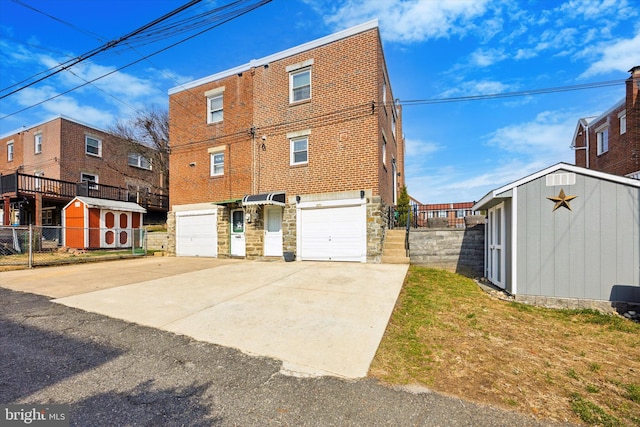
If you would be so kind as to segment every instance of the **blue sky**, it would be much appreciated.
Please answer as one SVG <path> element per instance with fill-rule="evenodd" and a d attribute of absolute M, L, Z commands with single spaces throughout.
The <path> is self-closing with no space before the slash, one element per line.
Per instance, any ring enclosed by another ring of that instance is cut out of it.
<path fill-rule="evenodd" d="M 275 0 L 257 9 L 144 61 L 140 59 L 194 33 L 134 41 L 97 55 L 46 80 L 0 100 L 0 135 L 62 113 L 103 129 L 149 105 L 167 107 L 167 90 L 181 83 L 207 76 L 375 18 L 379 20 L 393 94 L 403 105 L 407 153 L 405 175 L 410 194 L 425 204 L 478 200 L 490 190 L 561 161 L 573 163 L 573 153 L 569 147 L 578 118 L 600 114 L 624 97 L 624 83 L 594 89 L 471 101 L 439 103 L 410 102 L 543 89 L 627 79 L 629 69 L 640 64 L 640 0 L 568 0 L 564 1 L 468 0 Z M 0 0 L 0 88 L 5 88 L 117 38 L 186 3 L 187 0 Z M 14 113 L 108 72 L 109 76 L 25 111 Z M 205 0 L 180 16 L 186 17 L 230 2 Z M 127 64 L 140 60 L 135 65 L 116 71 Z"/>

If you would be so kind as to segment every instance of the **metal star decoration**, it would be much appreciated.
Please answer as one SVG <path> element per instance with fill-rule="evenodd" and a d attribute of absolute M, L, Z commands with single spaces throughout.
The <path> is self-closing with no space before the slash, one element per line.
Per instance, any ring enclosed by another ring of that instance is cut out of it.
<path fill-rule="evenodd" d="M 564 191 L 561 187 L 561 189 L 558 196 L 556 197 L 546 197 L 551 201 L 555 202 L 555 207 L 554 205 L 553 211 L 557 210 L 560 207 L 564 207 L 571 211 L 572 210 L 570 205 L 569 202 L 570 201 L 577 197 L 578 196 L 569 196 L 565 195 Z"/>

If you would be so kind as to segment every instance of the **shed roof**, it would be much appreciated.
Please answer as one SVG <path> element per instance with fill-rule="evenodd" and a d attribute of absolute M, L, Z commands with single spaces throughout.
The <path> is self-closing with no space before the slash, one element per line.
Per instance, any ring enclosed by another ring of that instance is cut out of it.
<path fill-rule="evenodd" d="M 512 189 L 559 170 L 577 173 L 582 175 L 630 186 L 640 188 L 640 180 L 634 179 L 593 170 L 561 162 L 508 184 L 489 192 L 479 201 L 473 206 L 472 210 L 484 210 L 496 204 L 501 200 L 512 196 Z"/>
<path fill-rule="evenodd" d="M 147 213 L 146 209 L 137 204 L 132 202 L 118 201 L 82 196 L 76 196 L 67 206 L 71 205 L 74 201 L 78 200 L 82 202 L 90 208 L 110 209 L 110 210 L 134 212 Z"/>

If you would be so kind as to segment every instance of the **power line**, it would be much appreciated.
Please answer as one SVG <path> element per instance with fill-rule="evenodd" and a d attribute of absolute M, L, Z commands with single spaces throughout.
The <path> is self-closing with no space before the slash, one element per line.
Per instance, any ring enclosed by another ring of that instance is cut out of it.
<path fill-rule="evenodd" d="M 438 98 L 414 100 L 401 100 L 400 104 L 404 106 L 409 105 L 421 105 L 445 103 L 483 100 L 536 95 L 561 92 L 582 90 L 598 88 L 620 85 L 625 83 L 624 79 L 614 80 L 581 84 L 529 90 L 491 94 L 464 96 L 460 97 Z"/>
<path fill-rule="evenodd" d="M 4 95 L 0 96 L 0 99 L 3 99 L 10 95 L 14 94 L 65 70 L 98 54 L 114 47 L 128 39 L 129 39 L 139 34 L 165 20 L 202 1 L 203 0 L 191 0 L 186 4 L 125 35 L 113 41 L 108 42 L 97 48 L 82 55 L 53 68 L 56 68 L 54 70 L 44 76 L 22 86 Z M 1 90 L 3 91 L 16 85 L 13 85 Z"/>
<path fill-rule="evenodd" d="M 183 43 L 204 33 L 214 28 L 232 20 L 249 12 L 270 2 L 272 0 L 261 0 L 256 3 L 239 10 L 232 15 L 227 17 L 224 21 L 219 22 L 201 31 L 150 54 L 111 71 L 104 74 L 77 86 L 34 104 L 0 117 L 0 120 L 7 118 L 20 113 L 71 92 L 76 90 L 103 78 L 122 70 Z M 201 0 L 193 0 L 196 1 L 203 1 Z"/>

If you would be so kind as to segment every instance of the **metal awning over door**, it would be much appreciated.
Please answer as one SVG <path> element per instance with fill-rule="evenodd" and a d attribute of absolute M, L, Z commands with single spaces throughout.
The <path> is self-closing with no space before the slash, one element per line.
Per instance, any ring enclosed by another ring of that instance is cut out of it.
<path fill-rule="evenodd" d="M 272 193 L 264 193 L 253 195 L 245 195 L 242 200 L 242 206 L 261 205 L 268 205 L 285 206 L 286 196 L 284 192 L 276 192 Z"/>

